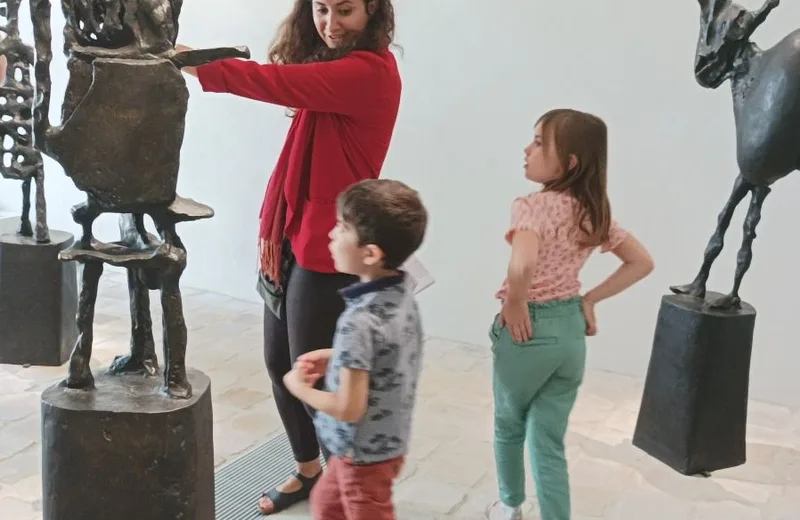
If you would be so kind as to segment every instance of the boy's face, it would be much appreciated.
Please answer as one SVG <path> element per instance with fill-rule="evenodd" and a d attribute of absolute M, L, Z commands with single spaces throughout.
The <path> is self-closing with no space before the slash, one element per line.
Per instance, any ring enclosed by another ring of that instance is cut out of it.
<path fill-rule="evenodd" d="M 329 234 L 330 241 L 329 248 L 337 271 L 348 274 L 359 275 L 367 274 L 376 268 L 380 267 L 382 259 L 382 251 L 375 245 L 360 245 L 358 234 L 353 226 L 342 220 L 341 216 L 337 216 L 337 224 Z"/>

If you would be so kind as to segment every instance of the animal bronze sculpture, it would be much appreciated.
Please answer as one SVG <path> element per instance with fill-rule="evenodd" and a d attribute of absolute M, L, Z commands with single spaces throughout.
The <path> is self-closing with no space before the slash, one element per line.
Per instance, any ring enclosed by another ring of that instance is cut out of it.
<path fill-rule="evenodd" d="M 232 57 L 250 57 L 248 48 L 224 48 L 178 52 L 174 49 L 182 0 L 63 0 L 65 47 L 70 75 L 62 107 L 62 125 L 54 128 L 49 121 L 51 91 L 50 68 L 51 54 L 50 0 L 30 0 L 36 47 L 36 104 L 34 108 L 35 147 L 59 162 L 76 186 L 87 194 L 87 201 L 72 208 L 73 219 L 82 227 L 82 236 L 73 246 L 59 254 L 62 261 L 76 261 L 83 265 L 78 317 L 79 336 L 71 357 L 65 387 L 88 390 L 95 386 L 89 365 L 92 348 L 94 309 L 100 277 L 105 263 L 127 269 L 131 302 L 132 334 L 130 356 L 115 359 L 110 372 L 155 374 L 158 368 L 153 343 L 147 290 L 160 289 L 163 313 L 165 391 L 174 398 L 189 398 L 193 394 L 186 375 L 185 358 L 187 338 L 179 282 L 186 265 L 186 249 L 176 231 L 177 223 L 213 217 L 213 209 L 177 195 L 176 190 L 189 94 L 180 68 Z M 110 244 L 97 241 L 92 234 L 92 223 L 101 213 L 121 213 L 121 240 Z M 150 235 L 145 228 L 144 215 L 151 216 L 159 236 Z"/>
<path fill-rule="evenodd" d="M 763 50 L 750 41 L 750 36 L 779 4 L 779 0 L 769 0 L 757 11 L 751 12 L 729 0 L 698 0 L 701 8 L 701 28 L 694 67 L 696 80 L 702 87 L 715 89 L 729 79 L 731 84 L 736 131 L 737 156 L 739 171 L 731 195 L 718 217 L 717 226 L 705 250 L 703 263 L 694 281 L 690 284 L 670 287 L 673 292 L 704 299 L 710 268 L 723 248 L 724 238 L 735 209 L 747 194 L 751 193 L 751 201 L 744 222 L 744 238 L 738 254 L 733 287 L 730 293 L 711 302 L 710 307 L 720 309 L 737 309 L 741 307 L 739 291 L 742 280 L 752 261 L 752 247 L 763 204 L 774 183 L 800 167 L 800 39 L 800 29 L 792 32 L 771 48 Z"/>
<path fill-rule="evenodd" d="M 6 56 L 7 64 L 5 82 L 0 88 L 0 140 L 3 144 L 2 157 L 0 161 L 0 174 L 5 178 L 22 181 L 22 191 L 23 199 L 18 234 L 24 237 L 35 237 L 36 243 L 49 243 L 50 235 L 46 220 L 46 205 L 44 191 L 44 171 L 42 157 L 33 142 L 33 125 L 32 108 L 34 101 L 34 89 L 31 79 L 31 68 L 34 62 L 34 49 L 21 40 L 19 29 L 19 10 L 23 0 L 6 0 L 0 8 L 0 17 L 6 18 L 6 23 L 0 29 L 5 35 L 0 44 L 0 55 Z M 36 188 L 36 222 L 35 233 L 31 223 L 30 215 L 31 203 L 31 187 L 34 180 Z"/>

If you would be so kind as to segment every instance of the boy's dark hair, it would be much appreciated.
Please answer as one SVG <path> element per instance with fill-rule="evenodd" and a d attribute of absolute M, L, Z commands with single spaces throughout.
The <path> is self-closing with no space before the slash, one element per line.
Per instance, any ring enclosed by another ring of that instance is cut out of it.
<path fill-rule="evenodd" d="M 370 245 L 377 245 L 384 253 L 383 268 L 388 269 L 397 269 L 418 249 L 424 238 L 427 225 L 427 212 L 417 192 L 401 182 L 387 179 L 359 181 L 340 194 L 337 200 L 337 209 L 341 219 L 346 223 L 354 227 L 361 246 Z"/>

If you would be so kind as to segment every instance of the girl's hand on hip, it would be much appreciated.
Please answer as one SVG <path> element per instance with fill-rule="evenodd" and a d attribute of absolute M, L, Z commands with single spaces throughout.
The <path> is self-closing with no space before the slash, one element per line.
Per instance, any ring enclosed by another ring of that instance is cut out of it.
<path fill-rule="evenodd" d="M 581 301 L 582 310 L 586 324 L 586 336 L 592 336 L 596 335 L 597 331 L 595 312 L 595 302 L 589 298 L 584 297 Z"/>
<path fill-rule="evenodd" d="M 498 321 L 499 328 L 507 328 L 513 340 L 518 343 L 526 342 L 530 340 L 532 336 L 532 327 L 530 315 L 527 302 L 523 300 L 517 301 L 511 301 L 507 300 L 503 302 Z"/>

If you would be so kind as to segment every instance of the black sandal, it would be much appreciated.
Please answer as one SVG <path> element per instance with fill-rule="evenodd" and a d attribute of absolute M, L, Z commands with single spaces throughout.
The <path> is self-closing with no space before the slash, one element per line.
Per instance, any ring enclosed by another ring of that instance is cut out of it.
<path fill-rule="evenodd" d="M 298 472 L 294 473 L 293 477 L 297 479 L 301 485 L 299 490 L 289 493 L 283 493 L 274 488 L 267 492 L 262 494 L 262 498 L 266 497 L 270 499 L 273 505 L 273 510 L 269 513 L 264 512 L 259 505 L 259 511 L 264 515 L 270 515 L 279 513 L 298 503 L 309 499 L 312 488 L 315 486 L 323 472 L 321 470 L 318 474 L 310 478 L 303 475 Z"/>

